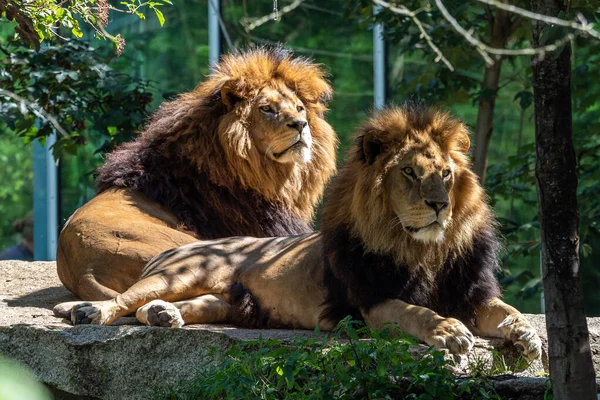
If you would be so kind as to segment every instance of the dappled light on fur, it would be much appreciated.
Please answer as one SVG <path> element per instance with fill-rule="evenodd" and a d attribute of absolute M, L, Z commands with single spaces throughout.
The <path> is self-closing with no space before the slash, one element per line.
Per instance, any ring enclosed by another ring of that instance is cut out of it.
<path fill-rule="evenodd" d="M 95 172 L 98 196 L 78 210 L 68 221 L 60 235 L 57 258 L 59 277 L 66 287 L 81 298 L 92 300 L 111 298 L 124 291 L 138 280 L 143 266 L 159 252 L 198 240 L 237 236 L 272 237 L 312 232 L 314 209 L 321 198 L 324 186 L 335 171 L 337 143 L 335 132 L 324 119 L 326 103 L 331 96 L 331 88 L 320 65 L 280 48 L 255 48 L 232 55 L 224 55 L 211 74 L 193 90 L 161 105 L 135 140 L 121 145 L 106 157 L 106 162 Z M 267 114 L 260 110 L 266 106 L 278 112 Z"/>
<path fill-rule="evenodd" d="M 468 137 L 464 126 L 444 112 L 414 107 L 391 108 L 375 113 L 358 131 L 358 137 L 347 161 L 327 189 L 326 203 L 323 210 L 321 233 L 272 238 L 236 237 L 196 242 L 161 253 L 146 266 L 139 282 L 114 299 L 83 307 L 75 317 L 75 322 L 106 324 L 121 316 L 138 310 L 138 319 L 147 325 L 178 327 L 186 323 L 231 323 L 238 326 L 296 328 L 330 330 L 347 315 L 364 320 L 370 327 L 379 328 L 388 323 L 397 323 L 400 329 L 433 346 L 444 347 L 457 355 L 470 351 L 477 333 L 519 341 L 523 346 L 523 354 L 530 359 L 540 356 L 541 342 L 535 331 L 518 311 L 502 302 L 497 277 L 499 244 L 494 219 L 476 177 L 469 171 L 466 156 Z M 509 328 L 501 324 L 503 320 L 515 321 Z M 174 303 L 152 303 L 157 300 Z"/>

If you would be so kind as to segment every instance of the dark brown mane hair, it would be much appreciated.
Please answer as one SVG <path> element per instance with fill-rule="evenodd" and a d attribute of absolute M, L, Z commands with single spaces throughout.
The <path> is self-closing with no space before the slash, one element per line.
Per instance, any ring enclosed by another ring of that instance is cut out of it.
<path fill-rule="evenodd" d="M 290 52 L 281 48 L 256 48 L 237 54 L 224 55 L 212 73 L 192 91 L 178 96 L 175 100 L 163 103 L 151 118 L 145 130 L 133 141 L 120 146 L 107 156 L 105 163 L 96 172 L 97 193 L 116 187 L 129 188 L 139 192 L 173 212 L 183 226 L 201 238 L 213 238 L 242 235 L 261 237 L 298 234 L 311 231 L 314 208 L 321 197 L 324 185 L 335 170 L 336 135 L 322 117 L 332 90 L 321 67 L 307 59 L 292 56 Z M 308 123 L 313 137 L 313 153 L 311 162 L 301 165 L 276 163 L 257 153 L 245 123 L 247 107 L 234 107 L 235 103 L 250 99 L 273 81 L 283 83 L 299 97 L 306 106 Z"/>
<path fill-rule="evenodd" d="M 473 322 L 475 306 L 501 294 L 495 273 L 499 270 L 498 252 L 500 247 L 495 229 L 496 223 L 477 178 L 469 169 L 470 164 L 466 156 L 468 141 L 466 127 L 446 112 L 420 105 L 410 104 L 403 107 L 391 107 L 374 113 L 357 131 L 355 144 L 349 151 L 347 160 L 327 187 L 322 216 L 323 253 L 325 266 L 324 281 L 328 293 L 322 318 L 335 322 L 349 314 L 359 319 L 362 312 L 388 299 L 399 299 L 408 303 L 429 308 L 446 317 L 454 317 L 466 322 Z M 398 224 L 392 224 L 384 189 L 385 161 L 373 162 L 373 155 L 392 158 L 402 153 L 406 133 L 411 131 L 430 132 L 431 137 L 453 160 L 456 166 L 455 183 L 451 191 L 453 220 L 440 243 L 418 242 Z"/>

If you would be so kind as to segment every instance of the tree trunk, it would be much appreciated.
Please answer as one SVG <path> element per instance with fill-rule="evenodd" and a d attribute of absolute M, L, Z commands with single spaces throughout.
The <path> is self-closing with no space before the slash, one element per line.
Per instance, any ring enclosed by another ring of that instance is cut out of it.
<path fill-rule="evenodd" d="M 590 349 L 588 332 L 583 305 L 582 284 L 580 278 L 578 222 L 579 218 L 576 194 L 577 187 L 576 160 L 572 137 L 572 122 L 570 80 L 570 63 L 571 49 L 568 44 L 558 56 L 554 54 L 548 55 L 541 61 L 534 62 L 533 70 L 536 140 L 536 181 L 539 203 L 539 214 L 542 248 L 542 264 L 547 328 L 549 344 L 550 374 L 554 398 L 560 400 L 586 400 L 596 399 L 596 384 Z M 556 17 L 562 8 L 563 0 L 532 0 L 532 11 Z M 533 45 L 539 48 L 544 23 L 533 23 Z"/>
<path fill-rule="evenodd" d="M 486 66 L 481 87 L 481 95 L 478 104 L 478 112 L 475 130 L 475 136 L 473 160 L 474 164 L 473 168 L 475 173 L 479 176 L 482 184 L 485 182 L 485 173 L 487 166 L 487 158 L 490 140 L 492 135 L 494 111 L 502 64 L 502 58 L 496 56 L 494 65 L 490 66 Z M 504 10 L 496 9 L 491 30 L 491 35 L 490 46 L 497 48 L 504 48 L 511 33 L 511 22 L 508 14 Z"/>

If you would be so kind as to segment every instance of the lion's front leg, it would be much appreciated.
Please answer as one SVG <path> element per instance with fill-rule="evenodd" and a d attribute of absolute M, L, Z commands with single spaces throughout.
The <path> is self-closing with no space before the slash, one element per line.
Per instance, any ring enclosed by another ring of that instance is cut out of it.
<path fill-rule="evenodd" d="M 160 300 L 154 300 L 137 309 L 136 318 L 142 323 L 149 326 L 176 327 L 180 327 L 186 324 L 213 323 L 224 323 L 229 322 L 229 315 L 231 307 L 227 301 L 226 296 L 217 294 L 208 294 L 189 299 L 171 303 Z"/>
<path fill-rule="evenodd" d="M 453 318 L 444 318 L 428 308 L 412 305 L 397 299 L 390 299 L 373 307 L 367 312 L 361 312 L 369 326 L 378 329 L 382 328 L 387 323 L 397 323 L 401 331 L 412 335 L 430 345 L 443 348 L 448 348 L 453 354 L 462 354 L 468 352 L 473 347 L 474 337 L 466 326 L 458 320 Z"/>
<path fill-rule="evenodd" d="M 542 345 L 541 341 L 535 330 L 523 315 L 516 309 L 497 298 L 493 298 L 485 304 L 476 309 L 476 324 L 473 328 L 477 335 L 503 338 L 509 340 L 523 348 L 523 354 L 525 358 L 531 361 L 537 358 L 541 355 Z"/>
<path fill-rule="evenodd" d="M 198 296 L 198 292 L 203 290 L 202 285 L 198 284 L 194 272 L 189 270 L 181 271 L 177 269 L 170 269 L 156 275 L 145 278 L 133 285 L 129 289 L 112 300 L 76 303 L 71 310 L 71 320 L 74 325 L 85 324 L 93 324 L 108 325 L 118 318 L 135 313 L 137 309 L 154 300 L 162 300 L 172 302 Z"/>

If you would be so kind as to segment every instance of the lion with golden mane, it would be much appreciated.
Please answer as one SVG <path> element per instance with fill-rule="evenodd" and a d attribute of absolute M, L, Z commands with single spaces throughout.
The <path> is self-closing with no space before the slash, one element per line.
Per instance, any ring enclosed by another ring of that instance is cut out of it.
<path fill-rule="evenodd" d="M 140 279 L 143 266 L 160 252 L 203 239 L 213 239 L 238 235 L 264 237 L 311 233 L 314 209 L 321 197 L 325 185 L 336 166 L 337 137 L 323 116 L 332 91 L 320 66 L 280 48 L 259 48 L 233 55 L 225 55 L 213 69 L 213 73 L 193 91 L 179 95 L 175 100 L 162 104 L 145 129 L 134 141 L 123 144 L 110 154 L 96 173 L 97 196 L 74 213 L 60 234 L 57 256 L 58 275 L 65 286 L 83 300 L 102 300 L 114 298 Z M 55 310 L 61 316 L 70 310 L 65 308 Z"/>
<path fill-rule="evenodd" d="M 142 280 L 111 301 L 78 304 L 72 311 L 72 323 L 109 324 L 117 318 L 135 312 L 138 319 L 145 324 L 177 327 L 193 323 L 232 323 L 238 325 L 331 330 L 346 314 L 364 320 L 369 326 L 377 328 L 391 322 L 430 345 L 447 348 L 454 353 L 465 353 L 473 346 L 474 334 L 508 339 L 520 345 L 526 358 L 533 359 L 541 354 L 541 342 L 534 329 L 520 312 L 500 300 L 500 289 L 495 274 L 499 267 L 496 223 L 477 178 L 470 170 L 467 155 L 469 140 L 465 126 L 442 111 L 408 104 L 403 108 L 393 107 L 376 113 L 360 128 L 348 160 L 327 188 L 320 233 L 274 238 L 229 238 L 190 244 L 161 253 L 144 268 Z"/>

